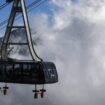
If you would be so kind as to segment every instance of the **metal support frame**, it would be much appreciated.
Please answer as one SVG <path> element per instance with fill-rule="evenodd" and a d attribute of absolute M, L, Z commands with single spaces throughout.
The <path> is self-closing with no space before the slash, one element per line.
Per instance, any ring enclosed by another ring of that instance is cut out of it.
<path fill-rule="evenodd" d="M 8 44 L 16 45 L 15 43 L 8 43 L 9 39 L 11 34 L 12 28 L 25 28 L 26 32 L 27 40 L 27 45 L 29 48 L 29 50 L 33 60 L 35 61 L 39 60 L 42 61 L 42 59 L 38 57 L 38 56 L 35 51 L 34 48 L 32 41 L 31 33 L 29 24 L 28 17 L 26 9 L 25 1 L 23 0 L 14 0 L 13 3 L 12 9 L 11 12 L 7 26 L 5 35 L 2 43 L 1 52 L 1 56 L 2 60 L 3 60 L 7 61 L 8 59 L 8 54 L 7 50 Z M 17 11 L 18 13 L 22 13 L 23 18 L 24 26 L 13 26 L 14 20 L 16 16 Z M 21 43 L 17 45 L 21 45 L 23 45 Z M 20 6 L 19 4 L 20 1 Z"/>

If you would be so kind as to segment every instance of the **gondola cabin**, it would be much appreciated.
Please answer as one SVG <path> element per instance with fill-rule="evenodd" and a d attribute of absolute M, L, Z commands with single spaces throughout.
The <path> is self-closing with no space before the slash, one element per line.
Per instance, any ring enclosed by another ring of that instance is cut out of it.
<path fill-rule="evenodd" d="M 58 82 L 58 77 L 55 65 L 53 64 L 55 63 L 47 62 L 40 62 L 26 61 L 28 62 L 24 61 L 4 61 L 0 60 L 0 82 L 13 83 L 28 84 L 47 84 L 54 83 Z"/>

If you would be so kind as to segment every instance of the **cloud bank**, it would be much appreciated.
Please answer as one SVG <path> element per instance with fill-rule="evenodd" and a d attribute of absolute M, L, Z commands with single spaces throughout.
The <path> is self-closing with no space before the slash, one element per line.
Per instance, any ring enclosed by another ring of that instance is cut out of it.
<path fill-rule="evenodd" d="M 5 97 L 1 97 L 0 101 L 5 105 L 9 103 L 11 105 L 15 103 L 17 105 L 29 104 L 32 105 L 36 104 L 39 105 L 94 105 L 104 105 L 105 103 L 105 92 L 104 94 L 105 86 L 105 35 L 105 24 L 104 26 L 105 18 L 105 0 L 76 0 L 75 3 L 73 1 L 67 0 L 53 0 L 48 4 L 52 6 L 50 8 L 52 12 L 50 22 L 49 19 L 49 14 L 45 13 L 41 13 L 36 15 L 32 15 L 32 19 L 35 21 L 30 21 L 32 25 L 31 27 L 37 31 L 40 38 L 42 42 L 37 46 L 35 46 L 36 49 L 38 54 L 45 60 L 53 61 L 56 64 L 59 76 L 59 83 L 58 83 L 54 85 L 47 85 L 47 93 L 45 99 L 40 100 L 34 100 L 30 91 L 34 87 L 30 86 L 21 86 L 17 85 L 16 84 L 15 89 L 11 89 L 14 91 L 10 94 L 10 96 Z M 36 33 L 33 37 L 34 38 L 36 37 Z"/>
<path fill-rule="evenodd" d="M 36 28 L 39 33 L 40 31 L 43 44 L 38 48 L 42 49 L 39 51 L 44 58 L 50 60 L 54 61 L 56 63 L 59 75 L 59 83 L 58 83 L 56 88 L 52 87 L 53 91 L 49 91 L 49 95 L 50 93 L 52 97 L 52 101 L 51 104 L 54 105 L 100 105 L 98 104 L 103 105 L 105 104 L 104 97 L 105 97 L 104 90 L 105 84 L 104 86 L 105 78 L 105 59 L 105 53 L 104 55 L 105 50 L 104 45 L 105 47 L 105 41 L 104 43 L 105 37 L 104 38 L 105 30 L 104 32 L 105 24 L 104 26 L 105 16 L 105 0 L 87 0 L 89 1 L 83 0 L 78 0 L 77 4 L 72 2 L 73 1 L 68 0 L 62 1 L 64 0 L 53 0 L 52 3 L 53 4 L 55 8 L 52 9 L 52 19 L 53 21 L 51 26 L 49 28 L 48 19 L 48 15 L 46 14 L 41 14 L 34 20 L 37 20 L 39 27 Z M 47 89 L 49 90 L 52 88 L 49 86 L 51 88 Z M 39 21 L 42 20 L 41 22 Z"/>

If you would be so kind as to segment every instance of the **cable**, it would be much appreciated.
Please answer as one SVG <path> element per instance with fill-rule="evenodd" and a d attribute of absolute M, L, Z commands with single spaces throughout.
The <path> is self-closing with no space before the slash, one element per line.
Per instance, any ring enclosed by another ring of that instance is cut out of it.
<path fill-rule="evenodd" d="M 34 7 L 34 5 L 32 9 L 32 6 L 28 12 L 29 13 L 30 12 L 35 8 L 36 8 L 41 5 L 50 0 L 44 0 L 39 4 Z"/>
<path fill-rule="evenodd" d="M 0 27 L 1 27 L 8 22 L 9 19 L 8 19 L 4 20 L 4 21 L 0 23 Z"/>
<path fill-rule="evenodd" d="M 9 3 L 5 3 L 0 6 L 0 10 L 1 10 L 7 6 L 8 4 Z"/>
<path fill-rule="evenodd" d="M 31 7 L 37 3 L 41 2 L 43 0 L 37 0 L 27 6 L 27 9 L 31 8 Z"/>
<path fill-rule="evenodd" d="M 39 1 L 35 1 L 27 6 L 27 9 L 28 9 L 28 13 L 31 12 L 34 8 L 36 8 L 42 4 L 48 1 L 48 0 L 39 0 Z M 8 22 L 8 19 L 4 20 L 3 22 L 0 23 L 0 27 L 4 26 Z M 21 16 L 20 16 L 16 19 L 17 20 L 21 18 Z M 0 30 L 4 29 L 4 27 L 3 28 L 0 28 Z M 34 5 L 35 7 L 33 7 Z M 40 3 L 39 2 L 40 2 Z M 33 7 L 33 8 L 32 7 Z M 30 8 L 31 8 L 31 9 Z M 30 10 L 29 10 L 30 9 Z"/>
<path fill-rule="evenodd" d="M 43 0 L 37 1 L 36 3 L 34 2 L 32 5 L 31 4 L 29 6 L 27 6 L 27 9 L 28 9 L 28 13 L 32 11 L 33 8 L 32 8 L 35 5 L 35 7 L 34 8 L 35 8 L 41 5 L 41 4 L 45 2 L 45 0 L 44 0 L 44 2 L 40 2 L 41 1 Z M 19 20 L 22 16 L 20 16 L 16 18 L 16 21 Z M 36 3 L 38 3 L 37 5 Z M 29 8 L 32 8 L 32 9 Z M 33 4 L 35 4 L 33 5 Z M 40 3 L 39 2 L 40 2 Z M 33 5 L 33 6 L 32 6 Z"/>
<path fill-rule="evenodd" d="M 0 10 L 1 10 L 10 4 L 7 3 L 5 3 L 0 6 Z M 1 26 L 7 22 L 8 20 L 6 18 L 6 20 L 0 23 L 1 25 L 0 26 Z"/>
<path fill-rule="evenodd" d="M 29 9 L 34 5 L 39 2 L 43 0 L 36 1 L 38 0 L 36 0 L 29 5 L 26 7 Z M 0 23 L 0 27 L 1 27 L 8 22 L 9 19 L 8 19 L 4 20 L 4 21 Z M 0 30 L 1 30 L 1 29 L 0 28 Z"/>
<path fill-rule="evenodd" d="M 47 1 L 48 0 L 42 0 L 44 1 L 40 0 L 39 2 L 37 1 L 35 1 L 28 6 L 27 9 L 31 9 L 30 8 L 32 9 L 28 11 L 28 13 L 34 9 L 35 8 L 39 6 Z M 35 51 L 35 50 L 33 50 L 36 57 L 41 61 L 43 61 L 37 54 Z M 7 18 L 3 23 L 2 21 L 2 25 L 7 21 L 9 20 Z M 16 20 L 20 19 L 22 17 L 18 16 L 20 17 L 16 18 Z M 34 49 L 33 46 L 32 44 L 32 48 Z M 33 6 L 34 8 L 32 8 Z M 34 6 L 35 6 L 36 7 L 34 7 Z M 32 38 L 31 37 L 31 39 L 32 39 Z M 31 45 L 30 46 L 31 48 Z M 32 54 L 33 54 L 33 53 L 32 52 Z"/>
<path fill-rule="evenodd" d="M 8 3 L 3 3 L 5 4 L 0 5 L 0 9 L 1 8 L 7 4 Z"/>
<path fill-rule="evenodd" d="M 9 3 L 5 3 L 0 6 L 0 10 L 1 10 L 7 6 L 8 4 Z M 6 23 L 5 22 L 5 21 L 1 23 L 1 25 Z"/>
<path fill-rule="evenodd" d="M 28 5 L 27 8 L 28 9 L 29 9 L 37 3 L 41 2 L 43 0 L 35 0 L 35 1 Z M 8 19 L 4 20 L 4 21 L 0 23 L 0 27 L 1 27 L 8 22 L 9 19 Z"/>

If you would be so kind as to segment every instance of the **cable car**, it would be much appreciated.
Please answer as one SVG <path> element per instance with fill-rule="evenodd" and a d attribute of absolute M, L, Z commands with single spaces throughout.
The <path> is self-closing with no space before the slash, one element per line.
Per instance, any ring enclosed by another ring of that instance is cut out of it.
<path fill-rule="evenodd" d="M 7 85 L 7 83 L 13 83 L 26 84 L 30 84 L 35 85 L 35 90 L 32 91 L 36 94 L 34 94 L 34 98 L 38 98 L 38 94 L 40 94 L 42 99 L 44 96 L 44 92 L 46 92 L 46 90 L 44 88 L 44 84 L 52 84 L 58 82 L 58 76 L 55 64 L 52 62 L 46 62 L 41 59 L 43 58 L 41 58 L 37 55 L 35 50 L 34 49 L 32 41 L 31 32 L 28 19 L 25 3 L 25 1 L 23 0 L 7 0 L 5 1 L 9 3 L 13 1 L 13 4 L 9 20 L 7 26 L 4 38 L 3 39 L 2 45 L 1 48 L 0 68 L 0 82 L 4 82 L 5 84 L 5 85 L 2 89 L 0 86 L 0 88 L 3 92 L 4 95 L 6 95 L 9 88 Z M 28 46 L 30 53 L 31 57 L 32 55 L 32 60 L 30 61 L 22 60 L 12 59 L 8 57 L 8 50 L 7 50 L 9 45 L 12 45 L 10 44 L 15 45 L 24 45 L 24 44 Z M 20 28 L 24 28 L 26 31 L 27 43 L 9 43 L 9 39 L 13 28 L 17 29 Z M 14 20 L 15 17 L 17 12 L 22 14 L 24 23 L 24 26 L 13 26 Z M 42 89 L 38 90 L 37 89 L 37 85 L 42 85 Z"/>

